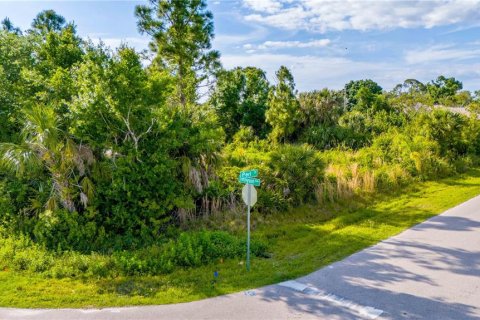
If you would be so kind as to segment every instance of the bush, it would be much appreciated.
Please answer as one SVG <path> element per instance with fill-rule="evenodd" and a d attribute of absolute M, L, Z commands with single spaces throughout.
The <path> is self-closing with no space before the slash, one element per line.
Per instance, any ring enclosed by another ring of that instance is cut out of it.
<path fill-rule="evenodd" d="M 317 126 L 312 126 L 307 128 L 303 133 L 300 139 L 302 142 L 307 143 L 314 146 L 319 150 L 335 148 L 336 147 L 343 144 L 349 145 L 353 144 L 353 136 L 352 132 L 339 126 L 326 126 L 321 125 Z"/>
<path fill-rule="evenodd" d="M 53 211 L 47 210 L 40 214 L 34 229 L 33 233 L 37 242 L 44 244 L 48 248 L 60 250 L 79 250 L 83 252 L 87 252 L 95 249 L 101 246 L 99 242 L 105 241 L 105 237 L 98 237 L 99 231 L 96 225 L 93 221 L 89 221 L 87 217 L 76 212 L 68 212 L 65 210 L 59 210 Z"/>
<path fill-rule="evenodd" d="M 244 257 L 246 249 L 245 242 L 225 232 L 217 231 L 203 231 L 199 232 L 182 232 L 176 241 L 171 240 L 161 245 L 157 245 L 134 252 L 122 251 L 114 254 L 115 263 L 122 274 L 130 275 L 147 274 L 167 273 L 172 271 L 176 267 L 194 267 L 210 263 L 219 259 L 223 259 Z M 261 242 L 254 240 L 252 243 L 252 254 L 262 257 L 266 255 L 266 246 Z"/>
<path fill-rule="evenodd" d="M 182 232 L 176 240 L 171 240 L 138 250 L 124 251 L 117 251 L 110 255 L 101 255 L 96 253 L 84 254 L 73 251 L 61 251 L 53 252 L 33 242 L 29 237 L 23 236 L 14 237 L 0 236 L 0 270 L 10 270 L 20 272 L 40 273 L 48 277 L 60 278 L 71 277 L 115 277 L 119 275 L 131 276 L 136 275 L 155 275 L 168 273 L 179 267 L 195 267 L 211 263 L 219 259 L 244 258 L 246 251 L 246 244 L 244 238 L 240 239 L 225 232 L 217 231 L 203 231 L 199 232 Z M 266 258 L 266 244 L 254 239 L 251 244 L 251 251 L 253 255 Z"/>
<path fill-rule="evenodd" d="M 396 129 L 394 129 L 376 137 L 373 141 L 371 147 L 363 149 L 359 151 L 359 160 L 363 165 L 373 169 L 379 169 L 385 166 L 384 171 L 390 167 L 393 173 L 396 170 L 394 166 L 398 165 L 411 176 L 425 179 L 441 177 L 451 173 L 453 168 L 445 158 L 441 156 L 440 146 L 437 142 L 422 135 L 409 135 Z"/>
<path fill-rule="evenodd" d="M 319 153 L 312 148 L 306 145 L 283 145 L 271 152 L 269 165 L 274 176 L 285 183 L 281 186 L 282 190 L 277 190 L 277 192 L 282 192 L 285 198 L 293 205 L 298 205 L 314 199 L 313 197 L 315 188 L 318 183 L 323 177 L 323 173 L 324 165 L 321 160 Z"/>
<path fill-rule="evenodd" d="M 442 109 L 435 109 L 430 112 L 421 112 L 412 125 L 411 130 L 421 135 L 438 143 L 440 150 L 440 155 L 452 159 L 466 154 L 468 150 L 468 143 L 462 133 L 468 125 L 468 120 L 465 116 Z"/>
<path fill-rule="evenodd" d="M 254 209 L 263 212 L 284 210 L 290 206 L 308 202 L 314 199 L 314 192 L 316 184 L 323 178 L 323 170 L 324 166 L 320 158 L 320 153 L 310 146 L 306 145 L 267 145 L 257 142 L 235 143 L 226 147 L 225 159 L 231 165 L 219 168 L 219 178 L 222 182 L 223 188 L 230 191 L 227 201 L 231 202 L 234 198 L 237 206 L 243 185 L 238 182 L 238 175 L 240 171 L 255 168 L 259 169 L 259 177 L 262 181 L 261 186 L 258 190 L 258 201 Z"/>

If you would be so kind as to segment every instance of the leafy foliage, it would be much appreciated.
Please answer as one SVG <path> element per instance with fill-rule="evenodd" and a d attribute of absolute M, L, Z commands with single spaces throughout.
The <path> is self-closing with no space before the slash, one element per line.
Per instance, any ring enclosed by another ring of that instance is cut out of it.
<path fill-rule="evenodd" d="M 266 120 L 272 127 L 271 137 L 275 141 L 284 142 L 288 140 L 295 130 L 295 126 L 298 114 L 298 102 L 295 95 L 295 85 L 293 77 L 289 70 L 285 66 L 281 66 L 279 70 L 276 72 L 277 84 L 271 91 L 269 95 L 268 105 L 268 109 L 266 113 Z"/>
<path fill-rule="evenodd" d="M 125 276 L 168 274 L 178 267 L 194 267 L 224 259 L 241 257 L 245 255 L 245 241 L 223 231 L 201 231 L 199 232 L 182 232 L 177 237 L 166 242 L 160 243 L 135 251 L 118 251 L 110 255 L 94 253 L 90 254 L 81 254 L 70 251 L 64 251 L 51 252 L 31 241 L 28 237 L 22 236 L 15 237 L 0 235 L 0 269 L 41 274 L 49 278 L 79 278 L 91 277 L 100 278 Z M 266 244 L 254 239 L 251 246 L 253 255 L 261 257 L 266 255 Z"/>
<path fill-rule="evenodd" d="M 382 89 L 377 83 L 369 79 L 364 80 L 360 80 L 354 81 L 353 80 L 346 84 L 344 90 L 347 101 L 347 106 L 349 110 L 356 106 L 358 98 L 357 95 L 360 90 L 364 91 L 363 92 L 363 96 L 367 95 L 374 96 L 382 93 Z"/>
<path fill-rule="evenodd" d="M 217 51 L 211 50 L 211 40 L 214 36 L 213 17 L 212 13 L 206 9 L 206 0 L 156 0 L 150 1 L 150 5 L 138 5 L 135 12 L 138 19 L 138 27 L 140 32 L 148 34 L 153 38 L 150 47 L 156 55 L 156 63 L 161 67 L 166 67 L 175 76 L 176 88 L 176 95 L 183 106 L 189 103 L 194 103 L 197 97 L 196 87 L 202 80 L 207 80 L 209 73 L 219 67 L 219 55 Z M 204 73 L 199 78 L 198 73 Z"/>
<path fill-rule="evenodd" d="M 451 78 L 447 78 L 443 76 L 439 76 L 436 80 L 431 81 L 431 83 L 428 83 L 426 87 L 429 94 L 433 100 L 434 104 L 440 102 L 442 98 L 454 97 L 456 93 L 464 87 L 461 82 L 452 77 Z"/>
<path fill-rule="evenodd" d="M 265 115 L 270 87 L 264 71 L 253 67 L 239 68 L 229 71 L 222 71 L 218 76 L 217 84 L 209 102 L 216 111 L 220 125 L 224 128 L 226 134 L 227 140 L 231 140 L 234 134 L 239 130 L 241 126 L 247 127 L 251 127 L 256 135 L 260 137 L 265 137 L 269 130 L 269 126 L 265 121 Z"/>

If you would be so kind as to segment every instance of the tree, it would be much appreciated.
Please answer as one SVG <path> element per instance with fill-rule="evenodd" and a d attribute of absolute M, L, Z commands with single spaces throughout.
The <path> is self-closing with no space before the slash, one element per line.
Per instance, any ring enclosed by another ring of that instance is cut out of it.
<path fill-rule="evenodd" d="M 473 94 L 472 100 L 468 106 L 467 105 L 467 110 L 477 116 L 477 117 L 480 116 L 480 90 L 476 90 Z"/>
<path fill-rule="evenodd" d="M 101 166 L 101 175 L 93 177 L 99 201 L 96 209 L 105 214 L 96 221 L 108 231 L 110 237 L 117 238 L 119 248 L 150 241 L 159 235 L 165 222 L 172 218 L 174 212 L 195 208 L 201 196 L 203 201 L 214 166 L 216 152 L 223 141 L 221 130 L 217 125 L 212 129 L 209 110 L 201 110 L 188 116 L 175 108 L 167 108 L 165 101 L 169 93 L 169 76 L 155 69 L 143 68 L 140 56 L 132 48 L 122 47 L 113 56 L 102 50 L 89 49 L 84 60 L 73 73 L 79 92 L 70 105 L 73 119 L 70 130 L 76 137 L 92 146 Z"/>
<path fill-rule="evenodd" d="M 206 9 L 206 0 L 150 0 L 150 5 L 137 5 L 135 13 L 138 20 L 138 28 L 140 32 L 150 35 L 153 39 L 149 46 L 156 55 L 155 62 L 159 67 L 168 69 L 176 78 L 176 95 L 182 107 L 192 103 L 197 99 L 197 90 L 200 83 L 208 79 L 211 71 L 217 69 L 220 65 L 218 61 L 219 53 L 211 49 L 211 41 L 214 36 L 213 17 L 212 13 Z"/>
<path fill-rule="evenodd" d="M 277 83 L 270 92 L 268 102 L 268 108 L 266 114 L 266 120 L 272 127 L 271 137 L 275 141 L 281 141 L 285 142 L 295 130 L 295 126 L 297 122 L 299 107 L 298 101 L 296 95 L 294 79 L 288 68 L 282 65 L 276 73 Z"/>
<path fill-rule="evenodd" d="M 469 105 L 472 102 L 473 98 L 470 92 L 471 91 L 464 90 L 457 92 L 451 99 L 451 105 L 454 107 L 465 107 Z"/>
<path fill-rule="evenodd" d="M 67 25 L 64 17 L 58 14 L 53 10 L 46 10 L 39 13 L 33 21 L 31 26 L 33 31 L 42 34 L 46 34 L 50 32 L 58 32 L 62 30 Z"/>
<path fill-rule="evenodd" d="M 425 84 L 415 79 L 406 79 L 403 83 L 397 84 L 391 92 L 387 96 L 392 107 L 406 112 L 411 111 L 418 108 L 423 105 L 431 105 L 432 103 L 431 99 L 427 92 L 427 88 Z"/>
<path fill-rule="evenodd" d="M 245 86 L 243 91 L 242 100 L 240 111 L 242 118 L 240 124 L 243 126 L 248 126 L 252 127 L 257 135 L 263 138 L 269 132 L 270 128 L 266 121 L 265 115 L 267 107 L 269 91 L 270 91 L 270 84 L 267 79 L 264 71 L 260 69 L 252 67 L 243 68 L 243 72 L 245 76 Z"/>
<path fill-rule="evenodd" d="M 108 149 L 114 152 L 126 153 L 122 146 L 127 145 L 128 152 L 141 161 L 141 150 L 139 145 L 142 139 L 152 131 L 155 120 L 154 114 L 162 107 L 165 100 L 163 93 L 164 81 L 156 77 L 155 73 L 150 77 L 143 68 L 139 56 L 133 49 L 122 46 L 114 57 L 109 57 L 105 52 L 93 50 L 88 53 L 84 61 L 74 73 L 77 85 L 78 93 L 69 105 L 73 120 L 71 130 L 83 140 L 90 144 Z"/>
<path fill-rule="evenodd" d="M 373 95 L 377 95 L 381 93 L 383 89 L 377 83 L 369 79 L 364 80 L 351 81 L 345 85 L 345 89 L 344 87 L 347 103 L 347 109 L 350 110 L 357 104 L 357 94 L 360 89 L 365 88 L 369 93 Z"/>
<path fill-rule="evenodd" d="M 439 103 L 442 98 L 449 98 L 454 97 L 457 92 L 463 88 L 463 83 L 457 80 L 453 77 L 447 78 L 442 75 L 435 80 L 433 80 L 427 84 L 427 90 L 432 99 L 434 103 Z"/>
<path fill-rule="evenodd" d="M 362 112 L 372 114 L 382 110 L 389 110 L 390 107 L 383 94 L 375 94 L 370 90 L 366 87 L 361 87 L 358 91 L 355 97 L 356 103 L 353 109 Z"/>
<path fill-rule="evenodd" d="M 60 124 L 64 130 L 68 124 L 68 105 L 77 90 L 72 78 L 72 73 L 74 66 L 82 60 L 84 54 L 83 47 L 83 43 L 76 33 L 75 27 L 70 23 L 58 31 L 50 31 L 40 34 L 32 32 L 28 35 L 29 40 L 33 43 L 35 55 L 35 62 L 32 68 L 23 70 L 24 83 L 22 89 L 26 101 L 30 104 L 42 103 L 53 108 L 62 121 Z"/>
<path fill-rule="evenodd" d="M 265 121 L 265 113 L 267 106 L 268 95 L 270 86 L 265 74 L 263 70 L 253 67 L 241 68 L 239 67 L 229 71 L 223 71 L 219 73 L 215 89 L 208 103 L 215 109 L 221 125 L 224 129 L 226 133 L 227 140 L 231 139 L 241 126 L 250 127 L 254 130 L 254 134 L 258 136 L 264 137 L 268 130 L 268 126 Z"/>
<path fill-rule="evenodd" d="M 2 29 L 7 32 L 18 34 L 21 34 L 21 30 L 17 27 L 16 28 L 8 17 L 1 21 L 1 23 Z"/>
<path fill-rule="evenodd" d="M 0 31 L 0 128 L 0 141 L 14 141 L 20 129 L 19 121 L 22 117 L 20 112 L 29 96 L 24 93 L 25 83 L 24 74 L 29 70 L 34 69 L 34 46 L 30 38 L 15 33 Z"/>
<path fill-rule="evenodd" d="M 77 34 L 74 26 L 69 24 L 64 28 L 56 33 L 52 31 L 44 35 L 46 37 L 40 41 L 38 49 L 37 48 L 38 54 L 39 65 L 38 67 L 43 75 L 53 75 L 59 68 L 68 69 L 81 60 L 83 55 L 82 45 L 82 41 Z"/>
<path fill-rule="evenodd" d="M 300 93 L 299 98 L 299 102 L 300 110 L 299 117 L 303 127 L 307 127 L 319 125 L 329 126 L 336 123 L 343 110 L 343 94 L 338 91 L 329 90 L 325 88 L 325 89 L 308 92 Z"/>
<path fill-rule="evenodd" d="M 313 145 L 319 149 L 326 149 L 336 146 L 342 137 L 343 130 L 337 125 L 338 121 L 344 110 L 344 99 L 342 91 L 329 90 L 325 89 L 308 92 L 300 93 L 299 98 L 299 107 L 298 124 L 296 129 L 295 136 L 301 141 Z"/>
<path fill-rule="evenodd" d="M 417 94 L 423 94 L 427 92 L 426 87 L 423 83 L 415 79 L 406 79 L 403 83 L 399 84 L 396 85 L 392 91 L 394 94 L 398 96 L 404 94 L 416 95 Z"/>
<path fill-rule="evenodd" d="M 475 90 L 473 93 L 473 100 L 479 102 L 480 100 L 480 90 Z"/>
<path fill-rule="evenodd" d="M 403 86 L 406 90 L 407 92 L 411 94 L 416 93 L 426 93 L 426 85 L 421 82 L 415 79 L 406 79 L 403 84 Z"/>

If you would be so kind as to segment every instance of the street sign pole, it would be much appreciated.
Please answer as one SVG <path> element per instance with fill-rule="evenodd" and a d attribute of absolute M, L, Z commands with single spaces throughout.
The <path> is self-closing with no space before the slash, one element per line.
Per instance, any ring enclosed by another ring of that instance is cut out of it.
<path fill-rule="evenodd" d="M 260 186 L 261 181 L 257 178 L 258 174 L 258 169 L 254 169 L 246 171 L 241 171 L 239 175 L 239 182 L 246 184 L 242 189 L 242 198 L 247 206 L 247 242 L 246 263 L 246 267 L 247 271 L 250 271 L 250 224 L 251 208 L 257 201 L 257 192 L 254 186 Z"/>
<path fill-rule="evenodd" d="M 246 265 L 247 271 L 250 271 L 250 211 L 251 195 L 251 191 L 252 185 L 251 184 L 247 184 L 248 188 L 248 193 L 247 218 L 247 258 Z"/>

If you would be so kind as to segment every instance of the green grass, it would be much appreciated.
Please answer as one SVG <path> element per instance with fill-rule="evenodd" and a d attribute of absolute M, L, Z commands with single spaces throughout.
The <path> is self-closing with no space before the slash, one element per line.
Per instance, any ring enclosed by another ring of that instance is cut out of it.
<path fill-rule="evenodd" d="M 197 268 L 179 269 L 168 275 L 154 276 L 123 277 L 102 279 L 50 279 L 30 273 L 0 272 L 0 306 L 17 307 L 94 307 L 159 304 L 185 302 L 253 288 L 301 276 L 396 234 L 430 217 L 480 194 L 480 169 L 474 169 L 462 175 L 435 182 L 417 183 L 394 194 L 372 196 L 368 199 L 357 199 L 344 204 L 316 207 L 306 206 L 287 213 L 273 215 L 264 217 L 253 215 L 254 223 L 253 237 L 269 243 L 270 258 L 255 258 L 252 262 L 252 270 L 247 274 L 242 260 L 233 259 Z M 212 284 L 214 270 L 219 270 L 219 279 L 216 284 Z"/>

